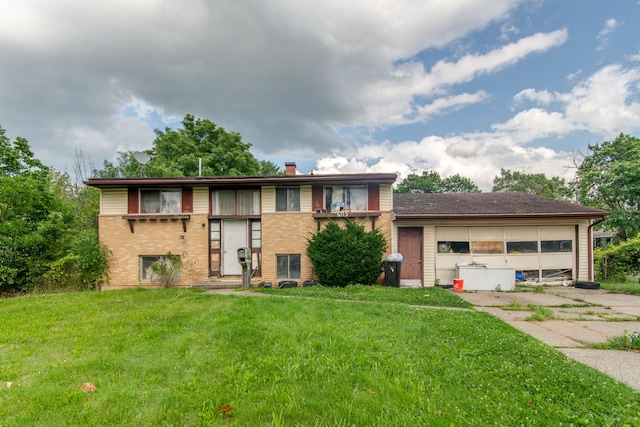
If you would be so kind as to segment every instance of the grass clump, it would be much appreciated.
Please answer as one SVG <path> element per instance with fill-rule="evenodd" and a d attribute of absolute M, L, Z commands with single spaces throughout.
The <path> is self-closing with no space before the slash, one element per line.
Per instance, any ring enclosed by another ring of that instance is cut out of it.
<path fill-rule="evenodd" d="M 331 298 L 262 298 L 205 294 L 198 290 L 158 289 L 38 296 L 0 300 L 4 332 L 0 336 L 0 381 L 12 382 L 12 387 L 0 389 L 0 425 L 7 426 L 93 425 L 112 426 L 272 426 L 541 425 L 638 425 L 640 394 L 601 373 L 574 361 L 486 313 L 467 310 L 429 310 L 395 302 L 393 291 L 368 304 Z M 83 392 L 77 386 L 92 381 L 96 392 Z"/>
<path fill-rule="evenodd" d="M 593 344 L 591 347 L 596 348 L 610 349 L 621 350 L 636 350 L 640 351 L 640 332 L 629 334 L 626 331 L 623 336 L 609 337 L 606 343 Z"/>
<path fill-rule="evenodd" d="M 555 318 L 554 312 L 550 309 L 546 307 L 539 306 L 528 305 L 529 310 L 533 311 L 533 314 L 525 319 L 531 321 L 541 321 L 550 320 Z"/>

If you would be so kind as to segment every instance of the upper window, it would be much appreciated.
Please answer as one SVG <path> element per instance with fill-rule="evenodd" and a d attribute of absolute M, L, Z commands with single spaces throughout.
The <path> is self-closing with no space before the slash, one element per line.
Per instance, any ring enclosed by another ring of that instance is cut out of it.
<path fill-rule="evenodd" d="M 140 189 L 140 213 L 181 213 L 181 189 L 161 189 L 152 190 Z"/>
<path fill-rule="evenodd" d="M 367 186 L 334 186 L 332 187 L 325 187 L 325 208 L 328 212 L 346 210 L 362 211 L 367 210 Z"/>
<path fill-rule="evenodd" d="M 212 215 L 236 215 L 241 216 L 260 215 L 260 190 L 214 190 L 211 194 L 211 199 L 212 207 L 211 209 Z"/>
<path fill-rule="evenodd" d="M 300 212 L 300 187 L 277 187 L 276 190 L 276 211 L 281 212 L 293 211 Z"/>

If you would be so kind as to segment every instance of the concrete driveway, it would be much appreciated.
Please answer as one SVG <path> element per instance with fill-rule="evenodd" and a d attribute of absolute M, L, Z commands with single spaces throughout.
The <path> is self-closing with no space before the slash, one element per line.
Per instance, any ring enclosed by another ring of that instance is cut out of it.
<path fill-rule="evenodd" d="M 514 327 L 555 348 L 569 357 L 599 370 L 639 391 L 640 391 L 640 352 L 590 349 L 585 346 L 592 343 L 604 343 L 609 338 L 626 334 L 640 334 L 640 297 L 622 294 L 614 294 L 604 290 L 585 290 L 572 287 L 546 287 L 544 293 L 521 292 L 467 291 L 455 293 L 460 297 L 474 305 L 476 310 L 487 312 L 505 321 Z M 535 313 L 535 307 L 544 307 L 554 313 L 554 319 L 539 321 L 525 320 Z"/>

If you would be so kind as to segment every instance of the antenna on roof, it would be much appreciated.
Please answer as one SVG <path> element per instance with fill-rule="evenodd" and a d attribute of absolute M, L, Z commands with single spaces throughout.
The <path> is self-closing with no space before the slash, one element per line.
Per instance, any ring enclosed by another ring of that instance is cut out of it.
<path fill-rule="evenodd" d="M 142 177 L 146 177 L 146 175 L 144 171 L 143 166 L 148 164 L 153 158 L 154 157 L 144 152 L 137 151 L 132 153 L 133 156 L 135 160 L 139 163 L 140 173 Z"/>

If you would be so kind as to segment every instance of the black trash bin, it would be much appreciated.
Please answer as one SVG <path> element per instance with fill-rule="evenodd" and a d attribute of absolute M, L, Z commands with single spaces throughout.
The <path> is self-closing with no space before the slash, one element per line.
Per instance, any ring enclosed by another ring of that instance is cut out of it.
<path fill-rule="evenodd" d="M 385 286 L 399 287 L 400 285 L 401 262 L 397 261 L 385 261 Z"/>
<path fill-rule="evenodd" d="M 403 258 L 404 257 L 400 254 L 390 254 L 386 259 L 384 263 L 385 279 L 385 286 L 400 287 L 401 265 Z"/>

